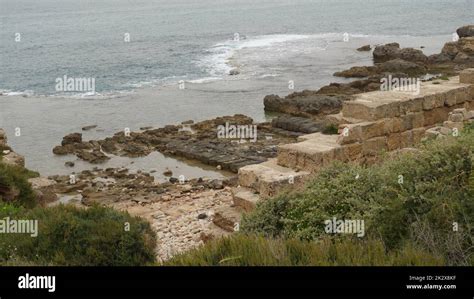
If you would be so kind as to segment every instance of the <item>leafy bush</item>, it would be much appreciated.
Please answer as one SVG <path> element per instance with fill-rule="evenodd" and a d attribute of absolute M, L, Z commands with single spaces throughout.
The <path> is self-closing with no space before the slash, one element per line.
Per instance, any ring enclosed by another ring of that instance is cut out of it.
<path fill-rule="evenodd" d="M 28 182 L 28 178 L 37 177 L 38 173 L 30 171 L 25 168 L 17 166 L 10 165 L 0 162 L 0 201 L 7 200 L 7 198 L 2 197 L 2 192 L 9 192 L 18 193 L 12 201 L 14 205 L 29 207 L 34 207 L 36 204 L 36 197 Z"/>
<path fill-rule="evenodd" d="M 86 209 L 82 209 L 71 206 L 60 205 L 55 207 L 47 208 L 38 207 L 30 210 L 3 204 L 0 208 L 0 218 L 38 220 L 38 237 L 33 237 L 29 234 L 0 234 L 0 264 L 10 265 L 12 259 L 17 260 L 21 263 L 43 265 L 74 265 L 79 266 L 98 265 L 133 266 L 153 263 L 155 259 L 154 249 L 156 243 L 155 236 L 148 222 L 141 220 L 126 213 L 103 207 L 96 206 Z M 126 230 L 126 223 L 129 223 L 129 230 Z"/>
<path fill-rule="evenodd" d="M 240 234 L 210 242 L 204 246 L 173 258 L 164 264 L 170 266 L 190 266 L 194 265 L 205 266 L 336 266 L 371 266 L 394 265 L 404 266 L 415 265 L 444 265 L 443 257 L 435 256 L 411 245 L 407 245 L 396 251 L 387 252 L 380 240 L 371 239 L 364 241 L 350 239 L 342 240 L 333 240 L 326 238 L 316 242 L 312 241 L 303 241 L 296 239 L 273 239 L 260 236 Z"/>
<path fill-rule="evenodd" d="M 262 234 L 271 237 L 297 238 L 304 240 L 317 240 L 326 236 L 324 221 L 335 217 L 339 219 L 364 219 L 366 233 L 371 237 L 380 237 L 388 249 L 399 249 L 408 244 L 418 244 L 434 254 L 442 254 L 448 264 L 473 264 L 474 197 L 472 192 L 474 145 L 474 129 L 465 129 L 460 137 L 452 137 L 428 143 L 420 147 L 419 151 L 385 159 L 384 164 L 365 167 L 341 163 L 337 163 L 322 171 L 308 183 L 305 189 L 294 193 L 284 194 L 260 204 L 254 212 L 244 218 L 241 226 L 242 232 Z M 420 231 L 426 231 L 430 230 L 429 239 L 423 237 Z M 452 230 L 456 222 L 459 231 Z M 333 238 L 346 238 L 347 236 L 338 235 Z"/>

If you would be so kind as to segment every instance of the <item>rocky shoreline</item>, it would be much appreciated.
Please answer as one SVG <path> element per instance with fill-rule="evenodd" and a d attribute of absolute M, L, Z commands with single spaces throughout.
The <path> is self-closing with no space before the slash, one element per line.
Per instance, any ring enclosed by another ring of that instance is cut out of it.
<path fill-rule="evenodd" d="M 277 157 L 279 146 L 294 143 L 303 135 L 317 133 L 328 135 L 341 134 L 339 125 L 357 122 L 341 114 L 345 102 L 354 100 L 354 95 L 381 89 L 381 78 L 391 75 L 395 78 L 417 77 L 435 83 L 474 65 L 474 25 L 458 28 L 459 41 L 446 43 L 440 54 L 425 56 L 421 50 L 410 48 L 401 49 L 397 43 L 375 46 L 372 54 L 375 65 L 354 67 L 333 74 L 337 76 L 357 79 L 349 83 L 332 83 L 315 91 L 307 90 L 293 93 L 283 98 L 276 95 L 269 95 L 264 98 L 265 111 L 279 113 L 271 122 L 255 123 L 250 117 L 243 115 L 225 116 L 199 122 L 188 121 L 175 125 L 168 125 L 162 128 L 145 128 L 135 133 L 126 129 L 102 140 L 84 141 L 80 132 L 71 133 L 63 138 L 60 144 L 51 149 L 55 155 L 73 155 L 79 159 L 95 165 L 92 170 L 86 170 L 76 174 L 34 178 L 30 180 L 39 201 L 45 206 L 61 203 L 69 203 L 86 208 L 94 204 L 109 206 L 148 219 L 158 236 L 157 256 L 162 260 L 195 247 L 211 239 L 232 233 L 243 211 L 235 208 L 233 188 L 239 188 L 239 182 L 236 176 L 223 180 L 213 180 L 203 177 L 199 178 L 175 177 L 172 172 L 167 171 L 168 182 L 157 182 L 151 173 L 142 171 L 132 172 L 126 168 L 99 168 L 100 164 L 114 156 L 131 157 L 142 157 L 156 151 L 168 156 L 189 159 L 235 173 L 245 166 L 271 162 Z M 24 167 L 24 159 L 8 146 L 5 132 L 0 129 L 0 145 L 2 162 Z M 240 129 L 255 126 L 257 134 L 254 140 L 248 136 L 219 138 L 219 129 L 230 125 Z M 453 123 L 461 123 L 474 117 L 471 111 L 459 109 L 449 115 L 449 121 Z M 435 138 L 452 133 L 449 122 L 445 125 L 432 128 L 426 134 Z M 94 125 L 84 126 L 83 131 L 94 129 Z M 364 47 L 360 51 L 371 51 L 371 45 Z M 0 190 L 3 196 L 12 190 Z M 66 164 L 73 170 L 74 162 Z M 249 176 L 249 185 L 254 178 Z"/>
<path fill-rule="evenodd" d="M 128 134 L 124 131 L 116 133 L 113 137 L 109 137 L 102 140 L 82 141 L 82 133 L 73 133 L 64 137 L 61 144 L 53 149 L 53 153 L 57 155 L 75 154 L 79 159 L 95 164 L 99 164 L 109 159 L 109 155 L 132 157 L 146 156 L 155 150 L 167 155 L 197 160 L 208 165 L 215 166 L 219 169 L 235 172 L 242 166 L 263 162 L 269 158 L 274 157 L 276 153 L 276 145 L 289 142 L 295 139 L 298 135 L 273 127 L 268 123 L 257 124 L 258 136 L 254 143 L 246 138 L 237 139 L 217 138 L 217 128 L 228 123 L 235 126 L 249 126 L 254 124 L 252 118 L 242 115 L 220 117 L 196 123 L 190 121 L 177 125 L 169 125 L 162 128 L 145 130 L 141 132 L 132 132 Z"/>
<path fill-rule="evenodd" d="M 177 125 L 168 125 L 159 129 L 144 128 L 139 132 L 131 132 L 124 130 L 102 140 L 82 141 L 82 133 L 72 133 L 64 137 L 60 145 L 53 148 L 53 153 L 57 155 L 73 154 L 79 159 L 95 164 L 100 164 L 110 159 L 110 155 L 130 157 L 143 157 L 156 150 L 163 154 L 193 160 L 235 173 L 243 166 L 261 163 L 275 157 L 278 145 L 294 142 L 296 138 L 304 134 L 320 132 L 327 134 L 337 134 L 337 126 L 351 121 L 334 116 L 341 112 L 343 102 L 353 100 L 353 95 L 381 89 L 381 78 L 417 78 L 423 81 L 446 80 L 448 76 L 458 75 L 461 70 L 474 66 L 474 37 L 472 25 L 467 25 L 456 30 L 460 40 L 446 43 L 440 53 L 427 56 L 419 49 L 401 48 L 397 42 L 375 46 L 372 52 L 374 66 L 358 66 L 333 74 L 337 76 L 358 79 L 346 84 L 332 83 L 315 91 L 307 90 L 292 93 L 283 98 L 276 95 L 269 95 L 264 98 L 265 111 L 281 113 L 270 122 L 255 124 L 251 118 L 244 115 L 226 116 L 200 122 L 187 121 Z M 217 128 L 225 123 L 237 126 L 256 125 L 258 132 L 255 142 L 250 142 L 244 138 L 238 139 L 217 138 Z M 372 49 L 369 44 L 362 50 L 366 51 Z M 89 130 L 95 126 L 87 126 L 82 129 Z"/>

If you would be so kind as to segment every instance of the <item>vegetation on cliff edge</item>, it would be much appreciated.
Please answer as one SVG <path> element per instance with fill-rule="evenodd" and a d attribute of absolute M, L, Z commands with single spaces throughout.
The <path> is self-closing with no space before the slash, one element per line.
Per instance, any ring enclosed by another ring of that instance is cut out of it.
<path fill-rule="evenodd" d="M 156 237 L 147 221 L 110 208 L 95 206 L 86 209 L 69 206 L 60 205 L 53 207 L 42 207 L 37 204 L 35 194 L 27 179 L 38 175 L 22 167 L 8 165 L 0 161 L 0 265 L 16 266 L 21 265 L 69 265 L 82 266 L 95 265 L 134 266 L 150 264 L 155 261 L 155 253 Z M 30 225 L 30 233 L 14 233 L 11 228 L 11 220 L 16 221 L 20 220 L 37 221 L 37 236 L 32 236 L 34 225 Z"/>
<path fill-rule="evenodd" d="M 245 216 L 241 224 L 241 235 L 215 241 L 199 249 L 177 257 L 168 263 L 175 265 L 196 263 L 202 265 L 230 264 L 235 265 L 392 265 L 474 265 L 474 173 L 473 169 L 474 153 L 474 130 L 472 126 L 462 131 L 461 136 L 426 142 L 420 146 L 419 150 L 394 156 L 387 156 L 383 163 L 366 167 L 337 163 L 320 172 L 300 191 L 282 194 L 274 198 L 261 202 L 253 212 Z M 326 234 L 325 221 L 334 217 L 338 219 L 364 220 L 365 235 L 362 239 L 350 234 Z M 294 247 L 305 248 L 306 255 L 293 251 Z M 338 248 L 344 248 L 344 254 L 331 254 Z"/>

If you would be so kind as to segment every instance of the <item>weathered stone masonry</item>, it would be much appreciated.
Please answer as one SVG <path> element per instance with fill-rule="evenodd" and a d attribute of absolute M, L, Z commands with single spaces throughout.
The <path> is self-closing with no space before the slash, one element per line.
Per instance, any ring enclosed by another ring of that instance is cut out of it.
<path fill-rule="evenodd" d="M 233 190 L 234 203 L 238 208 L 248 212 L 255 206 L 256 202 L 274 195 L 290 185 L 300 183 L 311 174 L 326 166 L 335 160 L 346 161 L 362 161 L 369 160 L 381 151 L 391 151 L 414 146 L 430 133 L 436 133 L 437 125 L 442 123 L 444 130 L 461 129 L 465 120 L 474 118 L 474 69 L 466 69 L 458 76 L 445 81 L 434 83 L 430 81 L 422 83 L 419 94 L 395 91 L 376 91 L 356 95 L 354 100 L 344 102 L 342 112 L 333 116 L 343 123 L 339 128 L 340 135 L 326 135 L 317 133 L 300 136 L 297 143 L 283 145 L 279 146 L 277 158 L 259 164 L 246 166 L 239 169 L 239 186 Z"/>

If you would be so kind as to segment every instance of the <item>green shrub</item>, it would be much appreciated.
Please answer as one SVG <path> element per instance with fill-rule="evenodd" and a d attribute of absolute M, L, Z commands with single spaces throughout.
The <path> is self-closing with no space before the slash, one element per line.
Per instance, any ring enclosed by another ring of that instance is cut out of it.
<path fill-rule="evenodd" d="M 452 137 L 427 143 L 421 146 L 419 151 L 386 158 L 384 163 L 367 167 L 341 163 L 335 163 L 330 167 L 323 170 L 308 183 L 305 189 L 292 193 L 284 194 L 259 204 L 254 212 L 244 217 L 241 228 L 244 233 L 255 233 L 273 237 L 297 238 L 303 240 L 317 240 L 327 236 L 324 229 L 324 221 L 333 217 L 340 219 L 364 219 L 366 234 L 370 237 L 380 238 L 389 250 L 403 248 L 406 243 L 419 245 L 434 254 L 441 254 L 445 259 L 447 264 L 463 265 L 472 264 L 474 243 L 472 239 L 474 224 L 474 199 L 472 188 L 474 145 L 474 130 L 469 128 L 461 132 L 461 137 Z M 430 239 L 422 238 L 419 233 L 420 227 L 430 228 Z M 459 231 L 453 231 L 454 222 L 460 227 Z M 347 236 L 336 234 L 332 238 L 346 238 Z M 455 245 L 445 240 L 456 241 Z"/>
<path fill-rule="evenodd" d="M 324 235 L 324 221 L 333 217 L 340 219 L 366 219 L 375 210 L 380 209 L 379 199 L 382 195 L 379 189 L 381 178 L 369 168 L 365 168 L 355 165 L 349 165 L 341 163 L 335 163 L 332 167 L 325 169 L 309 183 L 303 191 L 291 194 L 286 194 L 264 202 L 250 215 L 244 217 L 241 228 L 244 232 L 263 233 L 270 236 L 279 236 L 312 240 Z"/>
<path fill-rule="evenodd" d="M 381 240 L 371 239 L 362 241 L 353 239 L 335 240 L 324 238 L 318 241 L 303 241 L 296 239 L 273 239 L 260 236 L 239 234 L 209 242 L 205 246 L 177 256 L 164 264 L 168 266 L 190 266 L 194 265 L 203 266 L 357 266 L 372 266 L 395 265 L 403 266 L 416 265 L 444 265 L 443 257 L 435 256 L 412 245 L 408 245 L 397 251 L 387 252 Z"/>
<path fill-rule="evenodd" d="M 13 199 L 11 203 L 15 205 L 29 207 L 33 207 L 37 204 L 35 195 L 28 182 L 28 178 L 37 177 L 38 173 L 30 171 L 25 168 L 17 166 L 10 165 L 0 162 L 0 201 L 7 199 L 5 198 L 2 199 L 2 192 L 13 192 L 19 194 Z"/>
<path fill-rule="evenodd" d="M 49 208 L 38 207 L 30 210 L 3 204 L 0 208 L 0 218 L 23 219 L 38 220 L 38 237 L 33 237 L 28 234 L 0 234 L 0 264 L 11 264 L 11 259 L 19 260 L 21 264 L 87 266 L 91 265 L 102 266 L 133 266 L 153 263 L 155 259 L 154 249 L 156 243 L 155 236 L 148 222 L 141 220 L 137 217 L 132 217 L 126 213 L 103 207 L 96 206 L 86 209 L 61 205 Z M 128 232 L 126 228 L 126 223 L 130 223 Z"/>

